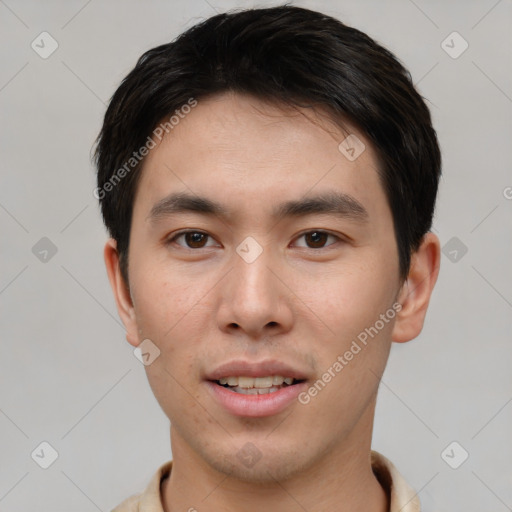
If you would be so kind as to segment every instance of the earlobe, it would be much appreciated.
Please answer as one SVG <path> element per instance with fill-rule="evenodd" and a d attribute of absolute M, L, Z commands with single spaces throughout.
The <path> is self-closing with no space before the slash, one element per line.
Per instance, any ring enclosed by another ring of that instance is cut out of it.
<path fill-rule="evenodd" d="M 412 256 L 409 273 L 399 293 L 398 302 L 403 306 L 396 318 L 392 334 L 392 340 L 400 343 L 409 341 L 417 337 L 422 329 L 431 295 L 439 273 L 440 257 L 440 245 L 438 237 L 430 232 L 425 235 L 419 248 Z"/>
<path fill-rule="evenodd" d="M 106 243 L 104 249 L 104 259 L 109 280 L 114 296 L 119 315 L 126 329 L 126 339 L 132 346 L 137 346 L 139 343 L 137 332 L 138 332 L 134 307 L 131 295 L 127 285 L 124 280 L 120 269 L 119 256 L 117 249 L 117 242 L 111 237 Z"/>

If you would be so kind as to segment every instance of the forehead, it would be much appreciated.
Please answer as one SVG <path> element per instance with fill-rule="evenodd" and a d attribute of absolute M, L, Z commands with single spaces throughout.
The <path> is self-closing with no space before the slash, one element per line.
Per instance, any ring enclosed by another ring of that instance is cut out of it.
<path fill-rule="evenodd" d="M 377 216 L 390 214 L 378 174 L 378 159 L 368 140 L 352 126 L 346 122 L 343 129 L 336 125 L 326 113 L 320 110 L 296 109 L 265 103 L 250 96 L 227 93 L 198 101 L 197 106 L 180 120 L 146 157 L 135 200 L 134 217 L 141 214 L 147 216 L 152 207 L 166 195 L 177 192 L 185 192 L 211 198 L 228 205 L 239 217 L 261 215 L 267 203 L 273 212 L 278 200 L 295 200 L 309 193 L 320 194 L 338 191 L 356 198 L 366 206 L 370 213 Z"/>

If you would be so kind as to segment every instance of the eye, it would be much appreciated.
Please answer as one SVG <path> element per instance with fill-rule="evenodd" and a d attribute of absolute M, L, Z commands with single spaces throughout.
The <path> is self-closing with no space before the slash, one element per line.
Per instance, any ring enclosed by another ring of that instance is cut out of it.
<path fill-rule="evenodd" d="M 208 234 L 198 231 L 191 231 L 183 231 L 176 234 L 166 241 L 167 244 L 176 243 L 182 247 L 193 249 L 199 249 L 213 245 L 207 245 L 208 239 L 214 240 Z M 176 242 L 180 239 L 184 239 L 186 245 Z"/>
<path fill-rule="evenodd" d="M 302 234 L 296 239 L 304 238 L 307 245 L 300 245 L 298 246 L 314 249 L 320 249 L 326 246 L 327 241 L 330 237 L 336 241 L 341 239 L 334 235 L 324 231 L 318 230 L 314 230 Z M 328 245 L 333 245 L 334 242 Z"/>
<path fill-rule="evenodd" d="M 215 246 L 213 238 L 206 233 L 199 231 L 188 230 L 190 231 L 182 231 L 176 234 L 166 241 L 167 244 L 175 243 L 182 247 L 190 249 L 198 249 Z M 320 249 L 332 245 L 341 239 L 337 236 L 322 230 L 314 230 L 301 234 L 296 240 L 303 238 L 305 240 L 305 244 L 295 244 L 301 247 L 312 249 Z M 327 245 L 329 239 L 334 241 Z M 184 239 L 184 244 L 178 241 Z M 209 239 L 214 243 L 208 244 Z"/>

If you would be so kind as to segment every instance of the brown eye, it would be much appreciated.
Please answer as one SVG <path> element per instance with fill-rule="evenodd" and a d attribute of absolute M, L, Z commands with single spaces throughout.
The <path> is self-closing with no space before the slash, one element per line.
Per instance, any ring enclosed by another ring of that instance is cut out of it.
<path fill-rule="evenodd" d="M 327 233 L 318 231 L 314 231 L 304 235 L 307 243 L 309 247 L 314 248 L 319 248 L 324 246 L 327 241 L 329 235 Z"/>
<path fill-rule="evenodd" d="M 208 242 L 211 237 L 208 234 L 197 231 L 185 231 L 177 234 L 173 237 L 167 242 L 168 244 L 175 243 L 180 246 L 185 248 L 194 249 L 199 249 L 203 248 L 208 247 Z M 178 241 L 184 239 L 185 243 Z"/>
<path fill-rule="evenodd" d="M 313 230 L 308 232 L 304 233 L 297 238 L 297 240 L 302 240 L 303 238 L 304 242 L 296 244 L 300 247 L 312 249 L 322 249 L 329 246 L 334 244 L 336 241 L 340 241 L 341 239 L 335 235 L 328 232 L 323 231 L 319 230 Z M 328 243 L 329 239 L 335 240 Z"/>
<path fill-rule="evenodd" d="M 192 232 L 184 234 L 185 240 L 188 246 L 192 248 L 203 248 L 207 240 L 207 235 L 197 232 Z"/>

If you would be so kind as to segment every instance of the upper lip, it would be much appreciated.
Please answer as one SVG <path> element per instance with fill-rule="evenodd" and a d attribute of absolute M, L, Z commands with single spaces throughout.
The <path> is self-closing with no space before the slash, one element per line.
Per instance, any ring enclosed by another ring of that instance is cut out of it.
<path fill-rule="evenodd" d="M 232 360 L 221 365 L 206 375 L 206 379 L 213 381 L 232 376 L 262 377 L 273 376 L 279 376 L 293 378 L 297 380 L 302 380 L 307 379 L 306 373 L 287 364 L 276 360 L 265 360 L 257 362 L 253 362 L 244 360 Z"/>

